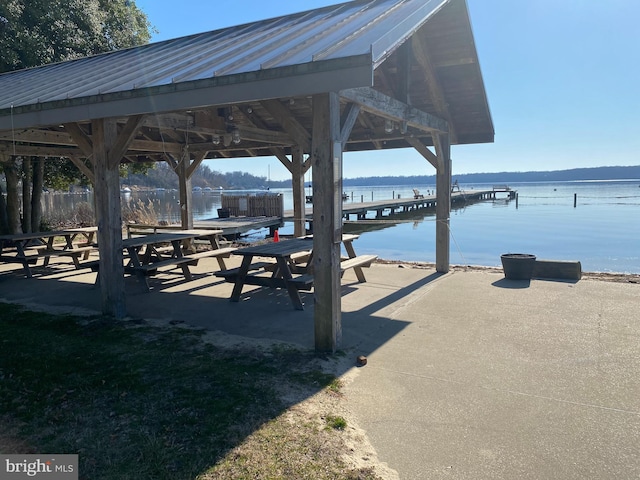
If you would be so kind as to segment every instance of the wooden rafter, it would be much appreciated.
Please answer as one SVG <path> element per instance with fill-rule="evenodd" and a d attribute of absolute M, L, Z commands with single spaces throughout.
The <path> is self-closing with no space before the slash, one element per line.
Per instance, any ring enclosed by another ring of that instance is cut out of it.
<path fill-rule="evenodd" d="M 279 148 L 273 148 L 269 150 L 273 153 L 273 154 L 287 169 L 290 173 L 293 173 L 293 167 L 292 162 L 285 153 L 283 149 Z"/>
<path fill-rule="evenodd" d="M 448 131 L 448 126 L 446 121 L 433 115 L 410 106 L 405 103 L 381 93 L 368 87 L 344 90 L 340 92 L 340 96 L 345 99 L 351 101 L 360 105 L 364 111 L 368 111 L 382 117 L 398 122 L 406 122 L 408 126 L 430 133 L 434 131 L 445 133 Z"/>
<path fill-rule="evenodd" d="M 435 74 L 435 70 L 430 58 L 427 47 L 423 43 L 420 36 L 414 36 L 411 41 L 411 45 L 415 59 L 420 66 L 425 78 L 430 97 L 435 108 L 436 114 L 447 121 L 450 129 L 449 133 L 453 143 L 457 142 L 457 140 L 451 119 L 452 117 L 447 104 L 444 94 Z"/>
<path fill-rule="evenodd" d="M 67 158 L 73 156 L 85 156 L 84 152 L 74 147 L 54 147 L 42 146 L 20 145 L 14 145 L 8 142 L 0 142 L 0 154 L 27 156 L 54 157 L 63 157 Z"/>
<path fill-rule="evenodd" d="M 367 130 L 373 132 L 377 131 L 375 126 L 369 117 L 369 115 L 367 112 L 363 112 L 358 118 L 358 122 Z M 374 146 L 376 150 L 382 150 L 383 146 L 382 140 L 372 139 L 370 140 Z"/>
<path fill-rule="evenodd" d="M 410 48 L 408 43 L 406 41 L 398 50 L 398 61 L 396 82 L 394 82 L 395 88 L 395 94 L 396 98 L 409 105 L 412 104 L 410 96 L 411 76 L 411 64 L 412 57 Z"/>
<path fill-rule="evenodd" d="M 361 110 L 360 106 L 352 103 L 347 105 L 341 120 L 341 138 L 342 148 L 344 149 L 346 145 L 349 138 L 351 132 Z"/>
<path fill-rule="evenodd" d="M 92 185 L 95 185 L 95 175 L 91 167 L 84 162 L 82 158 L 73 156 L 69 158 L 71 161 L 80 171 L 83 174 L 88 178 Z"/>
<path fill-rule="evenodd" d="M 405 137 L 405 140 L 415 148 L 434 168 L 438 169 L 438 157 L 421 142 L 418 138 L 414 137 Z"/>
<path fill-rule="evenodd" d="M 39 144 L 51 144 L 61 146 L 75 146 L 76 144 L 67 132 L 60 132 L 48 130 L 28 129 L 17 131 L 17 132 L 5 134 L 0 134 L 0 141 L 12 141 L 25 142 Z"/>
<path fill-rule="evenodd" d="M 309 152 L 311 148 L 311 135 L 297 120 L 291 111 L 287 108 L 278 100 L 266 100 L 261 102 L 261 104 L 276 120 L 282 127 L 292 138 L 296 144 L 301 146 L 305 152 Z"/>
<path fill-rule="evenodd" d="M 83 130 L 79 124 L 75 123 L 64 124 L 65 129 L 81 151 L 88 157 L 93 156 L 93 143 L 91 137 Z"/>
<path fill-rule="evenodd" d="M 135 115 L 128 118 L 123 130 L 119 133 L 115 143 L 109 152 L 109 164 L 112 166 L 118 165 L 126 153 L 131 142 L 135 136 L 143 121 L 145 115 Z"/>
<path fill-rule="evenodd" d="M 201 152 L 199 153 L 194 155 L 194 159 L 192 163 L 187 167 L 187 178 L 191 178 L 197 168 L 207 156 L 208 152 Z"/>

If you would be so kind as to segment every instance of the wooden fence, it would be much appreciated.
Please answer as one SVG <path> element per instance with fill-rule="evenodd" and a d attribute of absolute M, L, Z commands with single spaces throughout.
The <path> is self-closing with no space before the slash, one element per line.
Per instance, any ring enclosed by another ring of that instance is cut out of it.
<path fill-rule="evenodd" d="M 252 195 L 221 195 L 221 202 L 222 209 L 228 209 L 229 216 L 239 216 L 256 217 L 261 216 L 278 217 L 282 218 L 284 214 L 283 194 L 254 194 Z"/>

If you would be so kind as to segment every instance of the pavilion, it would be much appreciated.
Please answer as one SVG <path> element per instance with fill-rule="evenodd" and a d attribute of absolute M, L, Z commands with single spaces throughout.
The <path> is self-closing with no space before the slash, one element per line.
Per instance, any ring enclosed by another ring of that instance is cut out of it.
<path fill-rule="evenodd" d="M 304 174 L 312 167 L 314 243 L 314 296 L 315 346 L 320 351 L 336 351 L 341 336 L 340 243 L 342 235 L 342 153 L 413 147 L 436 169 L 437 186 L 436 271 L 449 271 L 449 230 L 452 145 L 493 142 L 494 131 L 465 0 L 357 0 L 346 3 L 75 60 L 0 75 L 0 162 L 13 156 L 65 157 L 70 159 L 94 185 L 100 261 L 102 312 L 120 318 L 126 315 L 119 177 L 119 163 L 167 161 L 179 177 L 182 226 L 192 228 L 191 175 L 204 159 L 227 158 L 240 158 L 275 155 L 292 174 L 296 235 L 304 234 Z"/>

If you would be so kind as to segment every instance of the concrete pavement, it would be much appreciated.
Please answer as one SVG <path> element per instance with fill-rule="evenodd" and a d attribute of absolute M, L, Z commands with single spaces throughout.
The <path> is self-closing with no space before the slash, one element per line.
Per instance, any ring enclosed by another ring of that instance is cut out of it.
<path fill-rule="evenodd" d="M 369 358 L 366 367 L 345 369 L 344 403 L 384 462 L 403 479 L 627 479 L 640 477 L 640 285 L 585 279 L 575 283 L 537 280 L 529 282 L 505 280 L 500 269 L 470 270 L 455 268 L 449 274 L 439 275 L 431 268 L 376 264 L 366 271 L 367 283 L 358 285 L 352 271 L 345 274 L 343 292 L 343 347 L 349 360 L 363 354 Z M 303 312 L 293 310 L 286 292 L 258 289 L 245 294 L 238 304 L 228 302 L 232 286 L 209 274 L 215 263 L 202 261 L 195 270 L 196 280 L 184 283 L 178 275 L 161 275 L 151 280 L 155 291 L 145 294 L 132 279 L 127 282 L 127 302 L 130 316 L 182 321 L 246 342 L 286 342 L 305 348 L 313 348 L 313 294 L 303 294 L 308 308 Z M 3 268 L 0 272 L 0 299 L 57 311 L 90 312 L 99 308 L 99 293 L 92 284 L 95 274 L 85 271 L 41 269 L 32 280 Z"/>

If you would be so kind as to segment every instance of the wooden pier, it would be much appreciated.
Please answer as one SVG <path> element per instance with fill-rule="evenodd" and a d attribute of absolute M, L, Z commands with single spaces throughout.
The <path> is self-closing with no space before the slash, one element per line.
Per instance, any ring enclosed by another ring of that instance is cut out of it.
<path fill-rule="evenodd" d="M 435 209 L 437 201 L 435 195 L 415 195 L 415 198 L 403 198 L 364 202 L 344 202 L 343 207 L 343 217 L 345 221 L 352 221 L 365 220 L 368 212 L 375 212 L 375 218 L 379 219 L 397 214 L 410 212 L 422 209 Z M 193 228 L 198 229 L 209 229 L 222 230 L 222 235 L 227 238 L 236 238 L 250 231 L 265 228 L 269 228 L 271 235 L 286 222 L 294 221 L 293 210 L 285 210 L 283 216 L 231 216 L 227 218 L 213 218 L 194 221 Z M 507 193 L 507 198 L 512 199 L 516 197 L 516 191 L 512 190 L 507 186 L 494 186 L 492 190 L 457 190 L 451 193 L 451 201 L 452 207 L 484 200 L 495 200 L 498 193 Z M 127 228 L 140 228 L 153 229 L 154 232 L 169 229 L 180 229 L 180 225 L 131 225 Z M 313 208 L 308 206 L 305 210 L 305 218 L 311 226 L 313 214 Z"/>
<path fill-rule="evenodd" d="M 376 218 L 382 218 L 385 214 L 390 215 L 420 209 L 432 209 L 436 207 L 436 195 L 417 195 L 413 198 L 403 198 L 364 202 L 343 203 L 343 218 L 346 220 L 363 220 L 369 212 L 375 212 Z M 495 200 L 498 193 L 507 193 L 510 199 L 515 198 L 516 192 L 507 186 L 494 186 L 492 190 L 475 190 L 455 191 L 451 193 L 451 200 L 452 206 L 457 204 L 476 201 L 487 200 Z M 284 221 L 294 221 L 294 216 L 293 210 L 284 210 Z M 313 211 L 312 206 L 305 208 L 305 218 L 312 221 Z"/>

